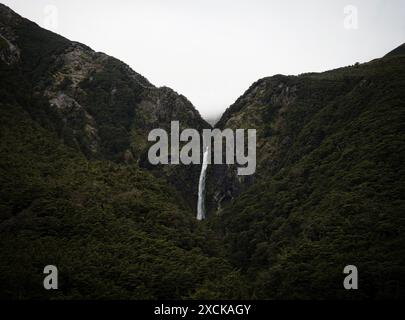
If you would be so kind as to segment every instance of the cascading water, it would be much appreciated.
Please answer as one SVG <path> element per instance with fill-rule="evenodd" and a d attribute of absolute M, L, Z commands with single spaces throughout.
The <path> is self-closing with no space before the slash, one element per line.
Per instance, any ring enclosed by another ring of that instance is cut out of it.
<path fill-rule="evenodd" d="M 208 147 L 206 147 L 206 148 L 203 155 L 203 161 L 200 175 L 199 180 L 198 196 L 197 215 L 197 220 L 200 220 L 205 219 L 205 187 L 206 173 L 208 162 Z"/>

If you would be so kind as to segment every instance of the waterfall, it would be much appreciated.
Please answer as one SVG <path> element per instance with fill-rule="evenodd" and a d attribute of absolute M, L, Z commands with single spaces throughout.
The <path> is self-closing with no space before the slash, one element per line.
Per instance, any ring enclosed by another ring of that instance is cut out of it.
<path fill-rule="evenodd" d="M 198 195 L 197 216 L 197 220 L 200 220 L 205 219 L 205 187 L 206 173 L 208 162 L 208 147 L 206 147 L 206 148 L 203 155 L 203 161 L 200 175 L 199 180 Z"/>

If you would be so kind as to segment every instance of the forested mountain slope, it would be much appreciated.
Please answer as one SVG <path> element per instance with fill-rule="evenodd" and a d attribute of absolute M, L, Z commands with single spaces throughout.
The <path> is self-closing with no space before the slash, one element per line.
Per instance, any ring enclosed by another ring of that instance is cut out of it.
<path fill-rule="evenodd" d="M 147 150 L 147 133 L 154 128 L 168 128 L 171 120 L 179 120 L 183 126 L 200 129 L 208 126 L 188 100 L 168 88 L 156 88 L 145 79 L 118 60 L 47 31 L 0 5 L 0 270 L 0 298 L 191 298 L 206 284 L 212 282 L 231 297 L 235 292 L 221 288 L 233 274 L 233 267 L 225 260 L 216 236 L 195 220 L 194 204 L 199 168 L 161 168 L 150 172 L 137 164 Z M 59 290 L 48 292 L 42 286 L 44 265 L 55 264 L 59 270 Z M 180 184 L 170 183 L 172 178 Z M 197 172 L 195 182 L 192 173 Z M 184 190 L 188 198 L 182 197 Z"/>
<path fill-rule="evenodd" d="M 339 297 L 398 298 L 404 296 L 405 281 L 405 223 L 404 182 L 405 135 L 405 55 L 402 46 L 380 59 L 322 73 L 303 74 L 299 76 L 276 76 L 262 79 L 253 84 L 224 114 L 218 124 L 219 128 L 257 128 L 257 173 L 248 179 L 237 179 L 232 168 L 218 168 L 214 178 L 211 174 L 209 187 L 217 193 L 211 199 L 214 208 L 221 207 L 214 219 L 225 240 L 229 259 L 247 275 L 254 296 L 260 298 L 334 298 Z M 342 290 L 342 269 L 349 264 L 356 265 L 359 270 L 359 291 L 348 293 Z M 225 195 L 226 200 L 216 204 Z"/>
<path fill-rule="evenodd" d="M 103 159 L 130 164 L 139 162 L 144 166 L 148 148 L 147 134 L 154 128 L 169 129 L 171 120 L 178 120 L 183 128 L 195 128 L 199 130 L 211 127 L 201 117 L 192 104 L 183 96 L 166 87 L 157 88 L 123 62 L 100 52 L 96 52 L 84 45 L 64 38 L 41 28 L 34 23 L 18 15 L 4 5 L 0 5 L 0 37 L 1 41 L 0 54 L 2 65 L 2 103 L 20 97 L 27 100 L 23 106 L 33 119 L 48 129 L 56 133 L 63 143 L 79 150 L 89 159 Z M 191 209 L 196 201 L 199 167 L 173 167 L 164 166 L 153 171 L 159 176 L 164 175 L 183 194 Z M 18 89 L 11 88 L 17 82 Z"/>
<path fill-rule="evenodd" d="M 207 180 L 208 220 L 200 222 L 195 220 L 195 206 L 200 166 L 151 166 L 147 160 L 147 135 L 152 128 L 169 128 L 171 120 L 180 120 L 181 127 L 201 130 L 209 127 L 189 101 L 169 88 L 157 88 L 121 61 L 45 30 L 18 15 L 5 6 L 0 5 L 0 298 L 112 298 L 116 299 L 135 298 L 266 298 L 345 298 L 403 298 L 405 289 L 404 188 L 405 55 L 402 45 L 381 59 L 325 72 L 288 76 L 278 75 L 258 80 L 223 114 L 217 128 L 257 128 L 257 170 L 253 176 L 237 177 L 232 166 L 210 165 Z M 42 285 L 44 265 L 58 265 L 60 282 L 58 291 L 45 291 Z M 343 287 L 343 267 L 354 264 L 359 270 L 359 290 L 346 291 Z"/>

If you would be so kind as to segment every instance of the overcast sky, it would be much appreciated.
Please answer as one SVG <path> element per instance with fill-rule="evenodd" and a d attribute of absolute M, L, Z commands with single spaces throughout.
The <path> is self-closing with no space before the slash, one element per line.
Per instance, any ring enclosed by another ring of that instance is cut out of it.
<path fill-rule="evenodd" d="M 399 0 L 266 0 L 79 0 L 0 0 L 21 15 L 72 40 L 78 41 L 122 60 L 157 86 L 168 86 L 187 97 L 205 118 L 219 115 L 240 96 L 255 81 L 262 77 L 278 74 L 299 74 L 305 72 L 326 70 L 359 62 L 365 62 L 383 55 L 405 41 L 405 0 Z"/>

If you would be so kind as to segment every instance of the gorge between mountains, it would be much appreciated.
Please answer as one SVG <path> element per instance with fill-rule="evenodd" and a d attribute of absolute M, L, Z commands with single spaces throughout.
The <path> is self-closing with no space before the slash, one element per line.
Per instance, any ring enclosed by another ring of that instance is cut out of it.
<path fill-rule="evenodd" d="M 202 134 L 204 129 L 212 129 L 187 98 L 166 87 L 156 87 L 122 61 L 45 30 L 0 3 L 0 299 L 382 299 L 403 297 L 405 293 L 404 211 L 405 107 L 405 45 L 400 46 L 383 57 L 370 61 L 320 73 L 308 73 L 295 76 L 275 75 L 257 80 L 226 110 L 215 126 L 218 130 L 257 129 L 255 174 L 238 176 L 238 164 L 208 164 L 206 149 L 199 165 L 152 165 L 147 157 L 151 145 L 148 135 L 155 127 L 170 131 L 172 121 L 179 121 L 180 130 L 191 128 Z M 349 264 L 357 265 L 362 282 L 357 290 L 345 291 L 342 287 L 342 269 Z M 59 267 L 59 289 L 53 292 L 42 290 L 43 267 L 51 263 Z"/>

